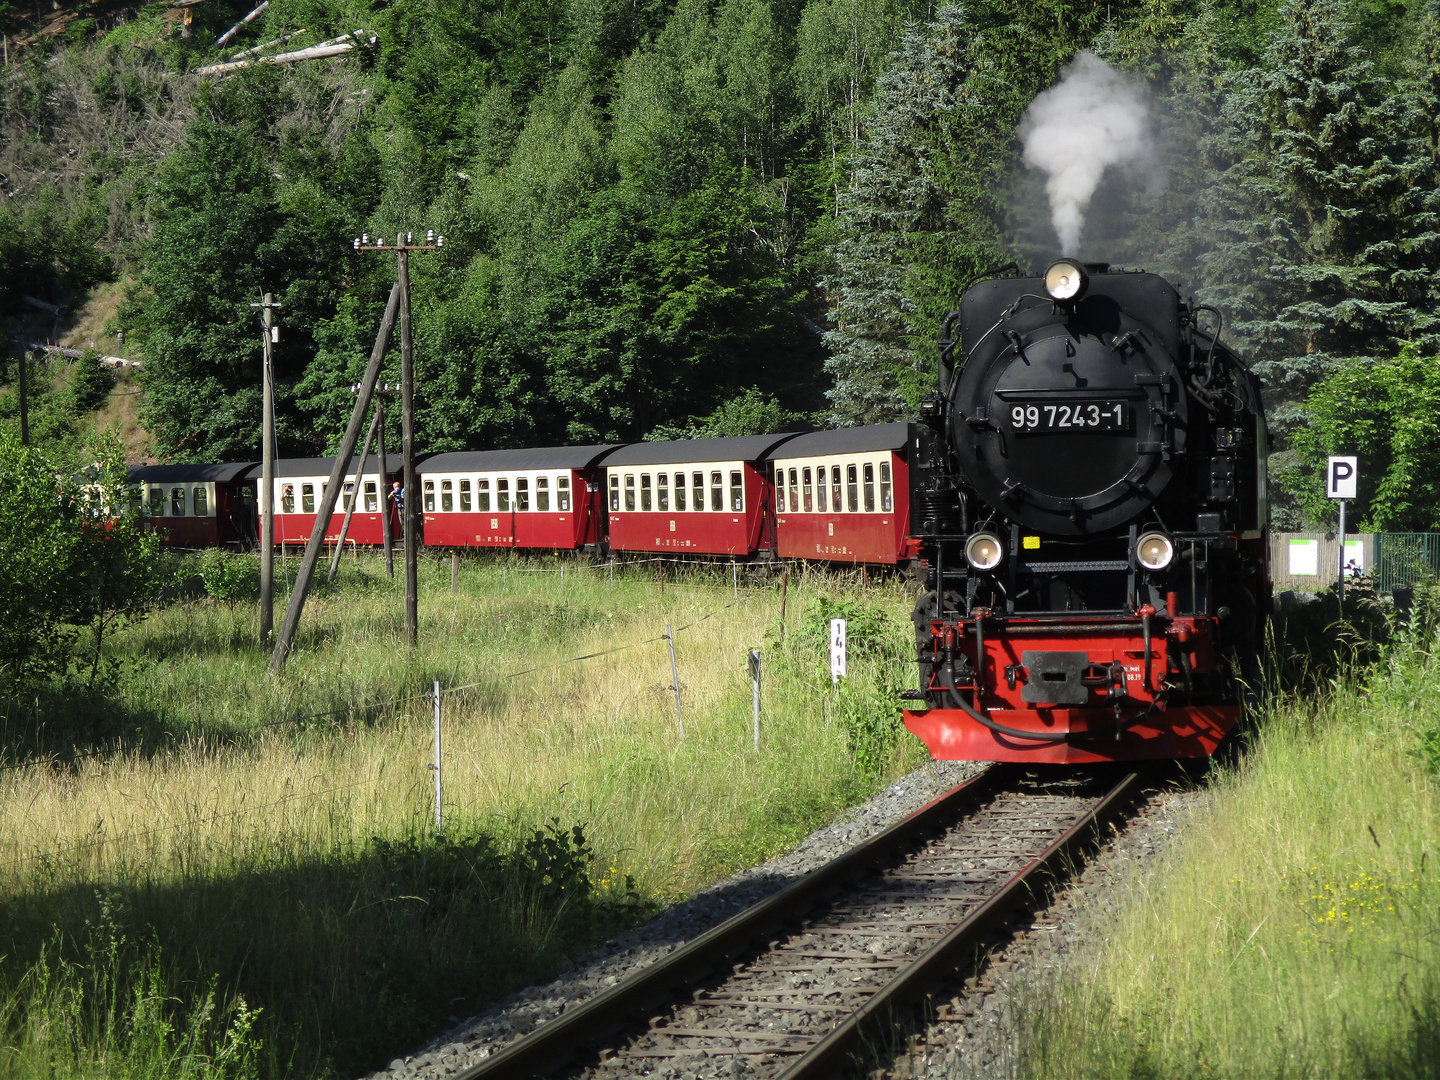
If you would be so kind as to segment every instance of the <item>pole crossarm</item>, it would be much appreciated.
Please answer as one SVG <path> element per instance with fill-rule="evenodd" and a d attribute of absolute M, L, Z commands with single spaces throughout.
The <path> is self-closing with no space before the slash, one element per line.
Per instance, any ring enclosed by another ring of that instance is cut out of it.
<path fill-rule="evenodd" d="M 401 288 L 398 284 L 392 288 L 380 329 L 344 436 L 336 457 L 327 486 L 323 490 L 321 504 L 310 539 L 307 545 L 270 663 L 270 672 L 276 676 L 281 675 L 290 650 L 324 539 L 367 413 L 400 306 Z"/>

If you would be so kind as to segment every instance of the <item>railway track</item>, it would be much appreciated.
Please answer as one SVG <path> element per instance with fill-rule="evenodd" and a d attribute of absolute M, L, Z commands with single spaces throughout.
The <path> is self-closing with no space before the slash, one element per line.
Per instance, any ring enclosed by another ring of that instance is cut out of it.
<path fill-rule="evenodd" d="M 779 1077 L 791 1080 L 843 1074 L 854 1051 L 884 1035 L 902 1011 L 973 957 L 983 937 L 1020 902 L 1061 874 L 1067 857 L 1130 804 L 1141 788 L 1141 773 L 1043 781 L 1012 766 L 994 766 L 900 822 L 578 1007 L 570 1010 L 460 1074 L 463 1080 L 563 1075 L 609 1080 L 655 1075 Z"/>

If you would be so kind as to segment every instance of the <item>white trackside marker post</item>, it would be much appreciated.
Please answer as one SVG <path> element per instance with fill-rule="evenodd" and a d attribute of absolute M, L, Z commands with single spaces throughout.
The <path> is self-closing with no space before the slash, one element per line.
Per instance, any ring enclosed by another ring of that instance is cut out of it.
<path fill-rule="evenodd" d="M 1346 501 L 1356 498 L 1358 485 L 1358 456 L 1330 456 L 1327 460 L 1326 485 L 1327 497 L 1339 501 L 1338 548 L 1338 600 L 1343 604 L 1345 569 Z"/>
<path fill-rule="evenodd" d="M 840 677 L 847 677 L 847 620 L 840 618 L 830 620 L 830 660 L 832 680 L 832 684 L 838 684 Z"/>

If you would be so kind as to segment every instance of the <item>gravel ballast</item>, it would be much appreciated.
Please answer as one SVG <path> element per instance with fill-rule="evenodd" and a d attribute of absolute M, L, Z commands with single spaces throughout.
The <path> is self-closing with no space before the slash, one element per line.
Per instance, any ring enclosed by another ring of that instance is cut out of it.
<path fill-rule="evenodd" d="M 982 765 L 969 762 L 932 762 L 902 778 L 865 803 L 813 833 L 786 855 L 739 873 L 670 908 L 642 926 L 607 943 L 549 983 L 519 991 L 480 1015 L 456 1023 L 449 1031 L 411 1055 L 392 1061 L 387 1069 L 370 1074 L 370 1080 L 435 1080 L 452 1076 L 563 1012 L 565 1008 L 615 984 L 629 973 L 645 967 L 695 937 L 894 823 L 983 769 Z"/>
<path fill-rule="evenodd" d="M 905 1051 L 874 1074 L 892 1080 L 928 1078 L 951 1080 L 997 1080 L 1018 1075 L 1022 1035 L 1021 1021 L 1027 1002 L 1054 985 L 1068 969 L 1093 957 L 1096 944 L 1106 939 L 1106 929 L 1128 904 L 1135 883 L 1153 871 L 1163 854 L 1173 846 L 1203 795 L 1191 787 L 1154 794 L 1118 834 L 1113 833 L 1044 909 L 1013 921 L 1009 936 L 997 942 L 987 967 L 977 976 L 952 989 L 945 1005 L 938 1010 L 941 1018 L 909 1042 Z"/>

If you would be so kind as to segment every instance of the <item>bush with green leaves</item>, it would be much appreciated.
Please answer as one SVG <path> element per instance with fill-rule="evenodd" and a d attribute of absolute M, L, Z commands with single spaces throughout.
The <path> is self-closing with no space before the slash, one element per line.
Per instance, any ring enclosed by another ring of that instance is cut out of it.
<path fill-rule="evenodd" d="M 808 603 L 802 623 L 795 635 L 796 642 L 822 652 L 829 650 L 830 624 L 833 619 L 846 619 L 847 656 L 886 659 L 909 654 L 906 635 L 879 605 L 859 598 L 836 598 L 817 596 Z"/>
<path fill-rule="evenodd" d="M 0 436 L 0 560 L 6 580 L 0 591 L 0 693 L 8 694 L 70 672 L 94 687 L 103 674 L 102 647 L 105 636 L 124 623 L 143 616 L 155 602 L 160 586 L 158 538 L 147 527 L 137 500 L 130 495 L 119 445 L 112 442 L 94 465 L 79 476 L 68 475 L 40 451 L 21 445 L 14 437 Z M 83 630 L 88 634 L 83 653 L 75 648 Z"/>
<path fill-rule="evenodd" d="M 1440 357 L 1407 342 L 1394 357 L 1375 363 L 1354 360 L 1328 375 L 1310 392 L 1305 404 L 1306 424 L 1296 429 L 1291 438 L 1300 464 L 1277 475 L 1279 482 L 1297 497 L 1310 521 L 1327 524 L 1336 514 L 1334 502 L 1325 496 L 1324 469 L 1327 455 L 1358 455 L 1360 462 L 1358 497 L 1353 504 L 1352 519 L 1359 518 L 1362 529 L 1391 532 L 1425 532 L 1440 527 Z"/>
<path fill-rule="evenodd" d="M 253 557 L 228 553 L 217 549 L 209 549 L 202 558 L 198 574 L 209 597 L 233 607 L 238 601 L 258 594 L 259 588 L 258 568 Z"/>

